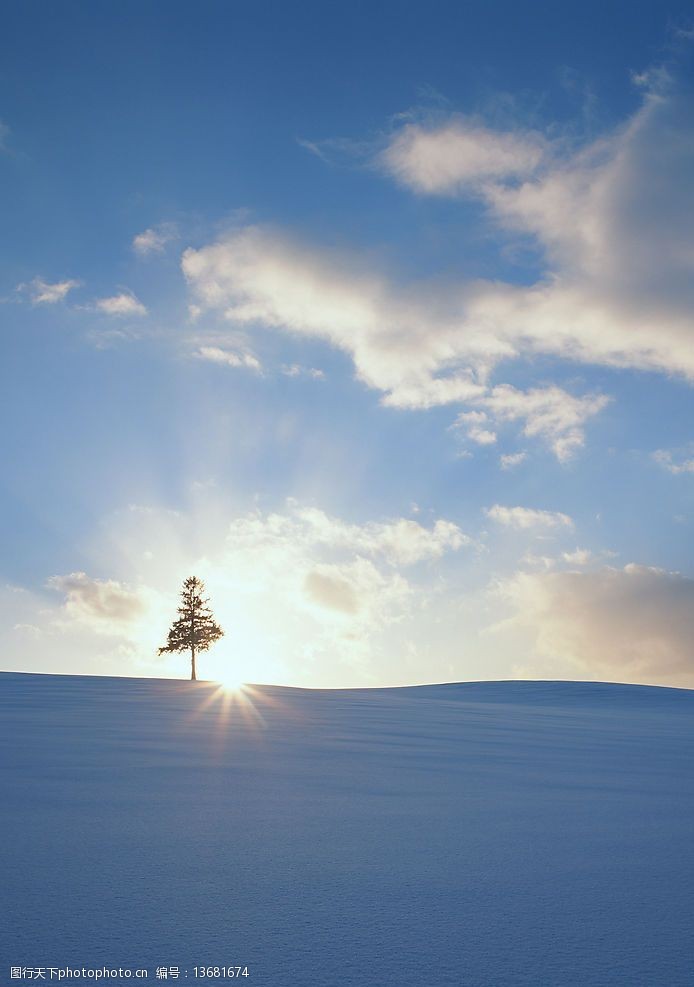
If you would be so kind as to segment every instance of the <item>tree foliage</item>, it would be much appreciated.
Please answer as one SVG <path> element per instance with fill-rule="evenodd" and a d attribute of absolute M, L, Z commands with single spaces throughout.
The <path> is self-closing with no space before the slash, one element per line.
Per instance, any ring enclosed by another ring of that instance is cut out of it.
<path fill-rule="evenodd" d="M 225 633 L 215 621 L 212 612 L 208 606 L 208 600 L 203 595 L 205 590 L 204 583 L 196 577 L 189 577 L 184 581 L 181 593 L 181 603 L 177 610 L 179 615 L 168 632 L 167 644 L 158 650 L 158 654 L 191 651 L 191 678 L 196 679 L 195 657 L 197 652 L 206 650 Z"/>

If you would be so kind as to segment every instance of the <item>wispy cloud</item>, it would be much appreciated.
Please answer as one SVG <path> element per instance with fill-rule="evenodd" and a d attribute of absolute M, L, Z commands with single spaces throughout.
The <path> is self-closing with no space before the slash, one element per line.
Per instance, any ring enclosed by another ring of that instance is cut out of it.
<path fill-rule="evenodd" d="M 562 552 L 562 559 L 570 565 L 587 566 L 593 559 L 593 554 L 590 550 L 577 547 L 576 549 L 570 552 Z"/>
<path fill-rule="evenodd" d="M 396 291 L 386 280 L 353 256 L 303 245 L 287 235 L 269 228 L 245 227 L 213 245 L 183 253 L 183 269 L 200 309 L 219 308 L 235 326 L 260 324 L 326 340 L 352 355 L 362 381 L 385 392 L 388 404 L 422 407 L 458 400 L 480 393 L 482 389 L 469 369 L 435 380 L 432 374 L 451 348 L 451 340 L 443 330 L 447 316 L 433 289 L 418 292 Z M 441 325 L 442 337 L 426 332 L 433 318 Z M 481 333 L 471 345 L 487 352 L 488 346 Z M 454 335 L 457 326 L 452 320 L 448 331 Z"/>
<path fill-rule="evenodd" d="M 70 279 L 51 283 L 37 276 L 30 282 L 18 285 L 16 290 L 27 294 L 32 304 L 37 305 L 55 304 L 65 299 L 70 291 L 80 287 L 80 280 Z"/>
<path fill-rule="evenodd" d="M 387 598 L 388 604 L 403 603 L 410 589 L 404 579 L 382 574 L 370 560 L 357 559 L 350 563 L 334 564 L 318 563 L 305 574 L 302 587 L 305 599 L 322 610 L 356 618 L 372 609 L 377 600 L 382 608 Z"/>
<path fill-rule="evenodd" d="M 115 295 L 99 299 L 94 303 L 94 307 L 99 311 L 110 316 L 118 317 L 143 316 L 147 314 L 147 309 L 143 303 L 131 292 L 123 291 Z"/>
<path fill-rule="evenodd" d="M 143 258 L 153 254 L 160 254 L 164 252 L 168 244 L 179 238 L 177 226 L 172 223 L 162 223 L 156 226 L 146 229 L 133 238 L 132 245 L 134 252 Z"/>
<path fill-rule="evenodd" d="M 363 524 L 350 524 L 329 515 L 317 508 L 302 507 L 297 504 L 291 504 L 286 514 L 272 514 L 265 519 L 259 513 L 234 522 L 232 530 L 245 539 L 270 539 L 324 547 L 329 549 L 377 557 L 395 565 L 408 566 L 430 559 L 440 558 L 444 554 L 470 544 L 471 540 L 454 522 L 439 518 L 431 527 L 426 527 L 411 519 L 401 518 Z"/>
<path fill-rule="evenodd" d="M 527 453 L 524 451 L 514 453 L 502 454 L 499 459 L 499 463 L 502 470 L 511 470 L 523 463 L 527 458 Z"/>
<path fill-rule="evenodd" d="M 574 673 L 608 679 L 694 685 L 694 656 L 691 646 L 694 635 L 694 581 L 679 574 L 641 565 L 631 564 L 622 569 L 606 567 L 594 572 L 519 573 L 505 583 L 502 591 L 516 613 L 508 624 L 531 631 L 539 659 L 565 660 Z"/>
<path fill-rule="evenodd" d="M 487 445 L 494 444 L 497 440 L 496 432 L 487 427 L 489 423 L 489 417 L 485 412 L 479 411 L 460 412 L 451 428 L 454 432 L 462 434 L 471 441 L 480 445 Z"/>
<path fill-rule="evenodd" d="M 520 506 L 511 507 L 496 504 L 485 510 L 486 516 L 491 520 L 505 526 L 523 530 L 536 528 L 545 529 L 572 528 L 574 523 L 569 516 L 563 513 L 528 508 Z"/>
<path fill-rule="evenodd" d="M 258 627 L 273 634 L 270 650 L 292 655 L 303 666 L 320 655 L 330 655 L 330 663 L 341 662 L 349 666 L 372 660 L 379 647 L 379 635 L 385 628 L 404 619 L 409 609 L 422 606 L 431 593 L 427 578 L 419 580 L 417 567 L 459 550 L 471 542 L 455 523 L 441 519 L 427 527 L 407 518 L 394 518 L 360 524 L 348 522 L 320 510 L 290 501 L 284 511 L 272 513 L 257 512 L 236 519 L 229 525 L 224 556 L 209 573 L 212 582 L 220 578 L 233 581 L 234 591 L 257 613 Z"/>
<path fill-rule="evenodd" d="M 294 363 L 282 365 L 281 372 L 284 376 L 293 377 L 307 377 L 316 380 L 324 380 L 326 376 L 323 370 L 313 367 L 309 367 Z"/>
<path fill-rule="evenodd" d="M 518 132 L 506 133 L 496 131 L 456 113 L 437 125 L 428 125 L 424 123 L 407 123 L 396 130 L 385 149 L 375 159 L 380 167 L 399 182 L 415 192 L 432 195 L 457 195 L 488 180 L 515 179 L 532 174 L 540 164 L 546 152 L 546 143 L 539 134 Z"/>
<path fill-rule="evenodd" d="M 85 337 L 92 346 L 98 350 L 102 350 L 109 349 L 120 344 L 135 341 L 141 338 L 140 334 L 130 327 L 107 328 L 99 327 L 88 330 Z"/>
<path fill-rule="evenodd" d="M 475 403 L 484 407 L 494 422 L 498 423 L 519 421 L 523 423 L 523 434 L 530 438 L 537 437 L 546 441 L 561 462 L 567 462 L 584 443 L 584 424 L 605 408 L 611 399 L 602 393 L 577 397 L 558 387 L 533 388 L 526 391 L 520 390 L 508 385 L 500 385 L 491 389 L 489 393 L 477 399 Z"/>
<path fill-rule="evenodd" d="M 262 325 L 325 340 L 351 355 L 361 381 L 383 392 L 383 403 L 396 407 L 423 408 L 449 403 L 469 403 L 487 395 L 490 372 L 502 362 L 541 353 L 575 362 L 676 373 L 694 380 L 694 235 L 689 218 L 694 209 L 694 104 L 689 95 L 659 76 L 650 80 L 640 109 L 622 127 L 585 147 L 542 140 L 532 132 L 497 133 L 454 117 L 434 128 L 405 123 L 378 160 L 399 162 L 397 177 L 422 193 L 475 196 L 484 203 L 497 230 L 514 240 L 519 233 L 533 240 L 541 257 L 541 275 L 530 285 L 496 281 L 403 283 L 355 256 L 299 242 L 289 234 L 265 227 L 244 227 L 218 242 L 184 254 L 183 268 L 199 309 L 219 309 L 233 324 Z M 556 392 L 527 392 L 523 399 L 509 389 L 492 396 L 488 412 L 506 420 L 523 421 L 526 433 L 549 441 L 559 459 L 567 459 L 583 443 L 583 423 L 606 405 L 606 397 L 595 395 L 570 401 Z"/>
<path fill-rule="evenodd" d="M 498 285 L 480 296 L 474 310 L 500 327 L 505 321 L 514 335 L 525 330 L 530 347 L 589 362 L 664 370 L 694 376 L 694 356 L 691 337 L 693 307 L 694 234 L 687 219 L 694 200 L 691 140 L 682 136 L 694 134 L 694 112 L 690 93 L 681 90 L 664 70 L 644 74 L 638 81 L 645 90 L 643 105 L 623 127 L 590 145 L 573 151 L 560 140 L 536 158 L 519 156 L 529 166 L 521 181 L 509 181 L 501 173 L 505 155 L 499 157 L 499 176 L 479 174 L 480 182 L 465 182 L 469 159 L 468 141 L 477 142 L 483 161 L 488 134 L 461 136 L 461 125 L 455 118 L 432 129 L 407 125 L 393 137 L 389 150 L 405 169 L 394 175 L 420 193 L 478 196 L 487 205 L 499 229 L 531 235 L 545 254 L 546 275 L 529 289 Z M 423 165 L 417 153 L 420 139 L 426 151 Z"/>
<path fill-rule="evenodd" d="M 237 351 L 215 346 L 201 346 L 192 354 L 195 358 L 235 368 L 245 368 L 259 372 L 263 369 L 260 361 L 251 352 Z"/>
<path fill-rule="evenodd" d="M 653 459 L 662 467 L 672 474 L 675 475 L 694 473 L 694 456 L 686 458 L 669 450 L 661 449 L 653 452 Z"/>
<path fill-rule="evenodd" d="M 57 575 L 49 578 L 47 584 L 50 588 L 63 594 L 65 598 L 65 611 L 69 618 L 104 633 L 122 633 L 124 625 L 128 625 L 142 615 L 146 609 L 142 590 L 134 589 L 114 580 L 103 580 L 92 578 L 83 572 L 76 572 L 68 575 Z"/>

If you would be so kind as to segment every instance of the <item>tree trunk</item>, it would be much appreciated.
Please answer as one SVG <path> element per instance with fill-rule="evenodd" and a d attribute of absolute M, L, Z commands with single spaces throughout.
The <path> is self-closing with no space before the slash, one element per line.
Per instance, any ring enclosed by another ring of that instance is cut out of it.
<path fill-rule="evenodd" d="M 195 651 L 195 616 L 194 601 L 191 616 L 191 636 L 190 640 L 191 650 L 191 680 L 195 682 L 196 678 Z"/>

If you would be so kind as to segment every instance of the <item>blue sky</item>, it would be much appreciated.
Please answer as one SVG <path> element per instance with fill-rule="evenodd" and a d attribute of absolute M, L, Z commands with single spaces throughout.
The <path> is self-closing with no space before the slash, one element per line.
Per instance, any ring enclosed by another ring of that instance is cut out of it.
<path fill-rule="evenodd" d="M 68 3 L 50 6 L 28 2 L 4 8 L 0 73 L 2 400 L 2 661 L 5 668 L 99 674 L 185 675 L 184 660 L 157 657 L 185 575 L 203 576 L 226 635 L 200 672 L 212 678 L 234 667 L 246 680 L 334 686 L 508 677 L 587 678 L 694 686 L 692 533 L 694 328 L 694 176 L 693 27 L 689 5 L 445 3 Z"/>

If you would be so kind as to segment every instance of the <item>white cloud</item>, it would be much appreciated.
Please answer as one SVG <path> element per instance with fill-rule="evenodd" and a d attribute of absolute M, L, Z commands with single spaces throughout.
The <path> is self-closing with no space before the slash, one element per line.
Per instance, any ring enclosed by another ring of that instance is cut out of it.
<path fill-rule="evenodd" d="M 666 470 L 675 475 L 694 473 L 694 458 L 681 458 L 676 462 L 672 451 L 661 449 L 653 453 L 653 459 Z"/>
<path fill-rule="evenodd" d="M 574 674 L 626 681 L 665 682 L 691 687 L 694 683 L 694 654 L 690 643 L 694 640 L 694 581 L 679 574 L 631 563 L 623 569 L 605 567 L 596 572 L 520 573 L 504 585 L 503 592 L 516 611 L 510 624 L 531 631 L 539 659 L 565 660 Z"/>
<path fill-rule="evenodd" d="M 529 552 L 524 554 L 521 560 L 523 564 L 532 568 L 539 568 L 547 571 L 556 567 L 557 562 L 557 558 L 541 555 Z"/>
<path fill-rule="evenodd" d="M 304 246 L 283 233 L 260 227 L 245 227 L 217 243 L 198 250 L 188 249 L 183 256 L 183 269 L 200 309 L 220 308 L 233 327 L 259 324 L 325 340 L 352 355 L 360 378 L 370 386 L 385 392 L 385 404 L 404 407 L 428 407 L 474 397 L 485 390 L 470 367 L 435 376 L 441 366 L 455 362 L 460 322 L 455 312 L 459 305 L 431 287 L 416 290 L 400 289 L 353 257 L 334 251 Z M 481 331 L 471 334 L 462 346 L 481 362 L 499 353 L 499 344 Z M 433 323 L 439 332 L 430 332 Z"/>
<path fill-rule="evenodd" d="M 400 288 L 349 257 L 300 245 L 283 234 L 264 228 L 248 227 L 233 234 L 217 244 L 184 253 L 183 268 L 200 310 L 218 307 L 229 321 L 232 335 L 242 326 L 264 325 L 325 340 L 352 355 L 360 380 L 384 393 L 383 403 L 392 407 L 424 408 L 451 403 L 479 404 L 500 422 L 523 421 L 525 434 L 547 440 L 560 458 L 565 460 L 583 443 L 583 422 L 603 408 L 609 399 L 602 395 L 575 397 L 559 388 L 538 388 L 523 392 L 510 387 L 488 388 L 488 370 L 501 359 L 518 355 L 520 339 L 514 339 L 511 295 L 516 289 L 481 284 L 453 286 L 424 284 Z M 557 329 L 554 323 L 546 332 L 552 350 Z M 495 314 L 488 307 L 493 292 Z M 490 442 L 494 428 L 482 437 Z"/>
<path fill-rule="evenodd" d="M 351 619 L 360 619 L 368 624 L 391 619 L 406 602 L 412 590 L 406 580 L 397 574 L 381 572 L 370 560 L 359 558 L 348 564 L 319 564 L 308 570 L 303 583 L 304 595 L 309 604 L 322 610 Z"/>
<path fill-rule="evenodd" d="M 564 561 L 572 565 L 586 566 L 592 561 L 593 556 L 590 550 L 577 547 L 574 551 L 561 553 Z"/>
<path fill-rule="evenodd" d="M 285 233 L 262 227 L 240 228 L 219 242 L 184 254 L 182 266 L 199 309 L 220 309 L 234 326 L 261 325 L 324 340 L 350 355 L 362 382 L 383 392 L 384 403 L 396 407 L 424 408 L 454 402 L 473 402 L 489 394 L 489 373 L 500 361 L 541 354 L 603 366 L 649 369 L 694 378 L 694 234 L 690 218 L 694 208 L 694 104 L 689 94 L 665 85 L 661 75 L 631 119 L 606 137 L 578 150 L 561 140 L 546 148 L 535 134 L 496 135 L 455 118 L 436 130 L 408 124 L 392 139 L 391 152 L 401 162 L 400 178 L 422 190 L 480 196 L 501 234 L 530 236 L 541 253 L 541 275 L 530 285 L 486 281 L 401 283 L 379 271 L 379 264 L 324 247 L 304 245 Z M 551 443 L 558 457 L 566 459 L 583 443 L 583 422 L 605 406 L 603 394 L 562 400 L 562 410 L 548 388 L 528 392 L 522 401 L 510 390 L 492 395 L 489 413 L 524 422 L 524 428 Z"/>
<path fill-rule="evenodd" d="M 140 339 L 140 335 L 130 327 L 122 328 L 107 328 L 99 327 L 90 329 L 86 334 L 86 338 L 97 350 L 103 350 L 111 348 L 120 344 L 134 341 Z"/>
<path fill-rule="evenodd" d="M 611 400 L 602 394 L 575 397 L 559 387 L 532 388 L 526 391 L 519 390 L 509 385 L 498 385 L 474 402 L 485 407 L 496 422 L 523 421 L 523 434 L 528 437 L 537 437 L 546 441 L 560 461 L 567 461 L 584 443 L 583 427 L 586 421 L 600 412 Z"/>
<path fill-rule="evenodd" d="M 100 299 L 95 302 L 95 307 L 100 311 L 108 315 L 118 317 L 139 316 L 143 316 L 147 314 L 147 310 L 144 304 L 137 299 L 135 295 L 129 292 L 121 292 L 116 295 Z"/>
<path fill-rule="evenodd" d="M 232 536 L 242 542 L 253 542 L 262 545 L 268 541 L 298 544 L 319 547 L 383 559 L 392 565 L 409 566 L 430 559 L 440 558 L 443 554 L 471 544 L 471 539 L 453 522 L 440 518 L 430 527 L 425 527 L 412 519 L 398 518 L 380 522 L 369 522 L 363 525 L 351 524 L 330 516 L 318 508 L 307 508 L 294 504 L 286 515 L 272 514 L 264 518 L 258 514 L 234 521 L 231 528 Z"/>
<path fill-rule="evenodd" d="M 308 525 L 319 542 L 350 548 L 354 551 L 383 557 L 393 564 L 407 566 L 429 559 L 439 558 L 448 551 L 455 551 L 464 546 L 471 544 L 471 539 L 453 522 L 439 518 L 430 529 L 410 519 L 400 518 L 383 522 L 370 522 L 364 525 L 350 525 L 329 517 L 317 509 L 302 509 L 297 515 Z"/>
<path fill-rule="evenodd" d="M 55 577 L 49 584 L 50 595 L 0 585 L 0 643 L 4 667 L 39 673 L 134 675 L 162 675 L 162 664 L 156 657 L 156 647 L 164 641 L 159 637 L 169 615 L 167 605 L 162 618 L 157 608 L 157 594 L 151 589 L 111 580 L 93 580 L 81 573 Z"/>
<path fill-rule="evenodd" d="M 454 430 L 463 434 L 472 441 L 480 445 L 486 445 L 493 444 L 497 441 L 497 437 L 496 433 L 485 426 L 488 422 L 488 417 L 484 412 L 476 411 L 465 412 L 460 413 L 451 427 Z"/>
<path fill-rule="evenodd" d="M 242 368 L 251 369 L 259 372 L 263 369 L 260 362 L 251 352 L 243 352 L 235 351 L 215 346 L 202 346 L 192 355 L 196 358 L 236 368 Z"/>
<path fill-rule="evenodd" d="M 500 133 L 457 115 L 436 126 L 409 123 L 397 130 L 385 150 L 381 152 L 377 160 L 379 165 L 394 178 L 414 191 L 426 194 L 445 195 L 457 194 L 483 180 L 515 178 L 532 173 L 538 166 L 543 158 L 545 143 L 538 134 Z"/>
<path fill-rule="evenodd" d="M 324 380 L 326 375 L 323 370 L 311 367 L 306 367 L 296 363 L 288 365 L 282 365 L 281 372 L 284 376 L 293 377 L 308 377 L 317 380 Z"/>
<path fill-rule="evenodd" d="M 522 451 L 516 453 L 502 454 L 499 459 L 500 466 L 502 470 L 509 470 L 514 468 L 526 460 L 527 456 L 526 452 Z"/>
<path fill-rule="evenodd" d="M 498 385 L 467 402 L 484 410 L 469 411 L 459 414 L 452 428 L 478 444 L 493 444 L 497 438 L 496 429 L 508 422 L 523 422 L 523 433 L 526 437 L 543 439 L 561 462 L 567 462 L 584 443 L 583 427 L 586 421 L 601 411 L 609 402 L 609 397 L 600 394 L 575 397 L 559 387 L 553 386 L 522 391 L 509 385 Z M 511 464 L 522 461 L 513 459 Z"/>
<path fill-rule="evenodd" d="M 101 580 L 92 578 L 83 572 L 77 572 L 67 575 L 53 576 L 48 579 L 47 586 L 65 595 L 65 610 L 68 617 L 80 623 L 88 625 L 93 629 L 107 633 L 122 633 L 125 627 L 142 616 L 146 610 L 145 598 L 142 590 L 135 590 L 115 580 Z"/>
<path fill-rule="evenodd" d="M 662 72 L 651 76 L 641 109 L 624 126 L 589 146 L 568 154 L 557 144 L 554 158 L 520 184 L 488 181 L 479 192 L 500 228 L 532 236 L 545 254 L 545 276 L 529 288 L 489 284 L 468 312 L 468 318 L 486 319 L 494 333 L 506 331 L 532 349 L 591 363 L 675 372 L 694 379 L 694 347 L 692 343 L 694 300 L 694 233 L 689 218 L 694 207 L 694 110 L 690 92 L 680 91 Z"/>
<path fill-rule="evenodd" d="M 138 234 L 134 237 L 132 243 L 133 249 L 138 255 L 145 257 L 155 253 L 163 253 L 167 245 L 178 238 L 178 232 L 175 224 L 169 223 L 162 223 L 157 226 L 149 228 Z"/>
<path fill-rule="evenodd" d="M 50 283 L 37 276 L 29 283 L 18 285 L 17 291 L 24 291 L 28 293 L 32 304 L 36 305 L 43 304 L 54 304 L 65 299 L 69 292 L 81 285 L 80 281 L 73 279 Z"/>
<path fill-rule="evenodd" d="M 532 509 L 520 506 L 509 507 L 497 504 L 485 510 L 486 517 L 502 525 L 523 530 L 537 528 L 552 529 L 573 527 L 573 521 L 569 516 L 563 513 L 544 510 Z"/>
<path fill-rule="evenodd" d="M 480 445 L 487 445 L 496 443 L 497 440 L 497 436 L 495 432 L 491 430 L 482 428 L 472 427 L 468 432 L 468 436 L 471 440 Z"/>
<path fill-rule="evenodd" d="M 325 566 L 323 571 L 313 570 L 306 575 L 304 582 L 304 588 L 308 596 L 320 605 L 332 609 L 349 614 L 356 614 L 360 607 L 359 597 L 352 583 L 346 579 L 329 571 L 325 571 Z"/>

